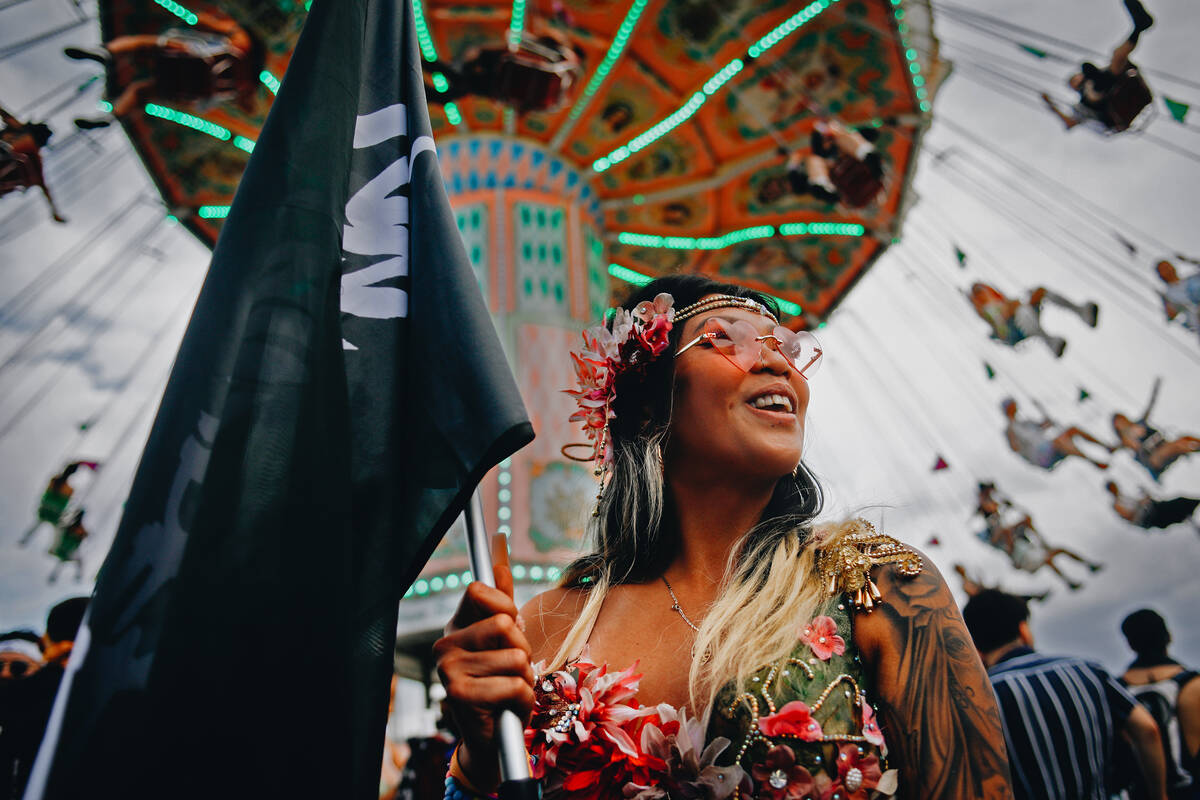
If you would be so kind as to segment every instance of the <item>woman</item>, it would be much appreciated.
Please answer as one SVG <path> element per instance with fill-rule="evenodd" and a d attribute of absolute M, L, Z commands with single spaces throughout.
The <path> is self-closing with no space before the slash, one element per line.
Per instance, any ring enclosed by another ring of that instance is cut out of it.
<path fill-rule="evenodd" d="M 801 460 L 810 375 L 821 353 L 813 338 L 778 328 L 773 301 L 757 293 L 692 275 L 657 280 L 635 293 L 605 326 L 583 335 L 592 352 L 574 356 L 582 387 L 574 392 L 604 482 L 593 529 L 596 551 L 570 565 L 560 586 L 536 597 L 517 614 L 505 569 L 498 590 L 472 584 L 435 649 L 449 704 L 464 735 L 452 765 L 448 794 L 490 792 L 498 782 L 491 717 L 508 707 L 532 722 L 526 738 L 547 797 L 678 797 L 867 798 L 876 793 L 910 797 L 1010 797 L 1006 761 L 993 692 L 942 577 L 913 551 L 857 522 L 818 532 L 810 525 L 821 504 L 819 488 Z"/>

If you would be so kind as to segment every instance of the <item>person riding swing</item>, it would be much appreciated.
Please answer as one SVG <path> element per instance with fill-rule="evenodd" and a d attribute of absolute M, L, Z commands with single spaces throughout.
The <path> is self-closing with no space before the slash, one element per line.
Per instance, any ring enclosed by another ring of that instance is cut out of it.
<path fill-rule="evenodd" d="M 1142 33 L 1154 24 L 1153 18 L 1138 0 L 1123 0 L 1133 23 L 1133 30 L 1127 39 L 1115 48 L 1108 65 L 1101 67 L 1085 61 L 1079 71 L 1068 79 L 1068 85 L 1079 94 L 1079 100 L 1068 109 L 1061 109 L 1047 93 L 1042 93 L 1041 98 L 1060 119 L 1068 131 L 1082 124 L 1098 128 L 1107 133 L 1117 133 L 1128 130 L 1139 114 L 1151 103 L 1153 96 L 1138 68 L 1129 59 Z"/>

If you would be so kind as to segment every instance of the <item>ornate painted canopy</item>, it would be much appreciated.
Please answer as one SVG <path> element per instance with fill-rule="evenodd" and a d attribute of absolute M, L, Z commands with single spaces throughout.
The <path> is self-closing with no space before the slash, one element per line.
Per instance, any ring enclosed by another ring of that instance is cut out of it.
<path fill-rule="evenodd" d="M 196 23 L 196 11 L 234 20 L 264 43 L 266 54 L 258 92 L 250 112 L 230 102 L 203 108 L 164 103 L 146 103 L 140 113 L 122 119 L 122 125 L 172 214 L 208 246 L 214 245 L 240 179 L 307 16 L 305 0 L 222 0 L 218 3 L 164 0 L 99 0 L 102 39 L 107 42 L 122 36 L 161 35 L 166 31 L 189 32 Z M 148 75 L 154 63 L 147 57 L 118 57 L 107 75 L 107 96 L 110 101 L 118 97 L 123 87 Z"/>
<path fill-rule="evenodd" d="M 824 318 L 899 232 L 920 138 L 929 118 L 932 88 L 942 69 L 931 30 L 928 4 L 887 0 L 669 0 L 531 2 L 424 0 L 421 23 L 426 59 L 454 63 L 476 48 L 499 47 L 517 32 L 569 41 L 584 62 L 584 75 L 558 111 L 518 115 L 494 100 L 474 96 L 434 109 L 435 131 L 446 136 L 500 135 L 537 144 L 582 172 L 596 194 L 608 261 L 646 276 L 696 270 L 765 290 L 803 308 L 805 325 Z M 884 193 L 864 208 L 850 209 L 791 193 L 783 150 L 808 150 L 813 123 L 823 115 L 876 131 L 885 169 Z"/>
<path fill-rule="evenodd" d="M 474 48 L 501 47 L 514 36 L 555 36 L 578 52 L 584 71 L 555 112 L 518 113 L 495 100 L 470 96 L 431 110 L 440 143 L 486 136 L 524 144 L 579 175 L 592 197 L 609 271 L 626 278 L 697 270 L 767 291 L 803 309 L 796 325 L 814 325 L 825 317 L 899 232 L 915 157 L 942 69 L 927 2 L 910 0 L 665 0 L 413 0 L 427 64 L 461 62 Z M 196 11 L 227 15 L 265 41 L 268 54 L 255 107 L 250 113 L 228 102 L 204 110 L 151 104 L 123 124 L 169 206 L 180 220 L 210 246 L 214 242 L 306 15 L 305 0 L 229 0 L 180 4 L 169 0 L 101 0 L 103 38 L 189 27 Z M 807 151 L 812 124 L 823 115 L 875 131 L 885 170 L 884 191 L 864 208 L 850 208 L 791 193 L 782 150 Z M 110 98 L 149 66 L 123 59 L 109 77 Z"/>

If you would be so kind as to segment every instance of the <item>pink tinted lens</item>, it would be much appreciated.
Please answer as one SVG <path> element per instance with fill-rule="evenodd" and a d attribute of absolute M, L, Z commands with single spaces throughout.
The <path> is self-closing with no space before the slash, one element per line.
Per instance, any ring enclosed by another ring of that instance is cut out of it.
<path fill-rule="evenodd" d="M 822 357 L 822 349 L 816 337 L 806 331 L 795 332 L 782 326 L 777 326 L 772 333 L 778 339 L 780 352 L 801 375 L 807 378 L 814 374 L 820 366 Z"/>
<path fill-rule="evenodd" d="M 755 340 L 758 335 L 757 329 L 747 322 L 739 320 L 731 322 L 717 318 L 711 318 L 705 323 L 704 332 L 715 349 L 728 360 L 743 371 L 749 371 L 758 359 L 761 345 Z"/>

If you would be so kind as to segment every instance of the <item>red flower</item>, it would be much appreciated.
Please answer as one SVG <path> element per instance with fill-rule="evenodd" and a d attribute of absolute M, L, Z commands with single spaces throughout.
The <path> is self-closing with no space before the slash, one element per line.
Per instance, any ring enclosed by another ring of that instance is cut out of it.
<path fill-rule="evenodd" d="M 799 800 L 812 795 L 816 788 L 813 777 L 805 767 L 796 764 L 793 750 L 785 745 L 773 746 L 767 753 L 763 763 L 754 765 L 750 770 L 758 790 L 757 797 L 769 800 Z"/>
<path fill-rule="evenodd" d="M 885 747 L 885 740 L 881 730 L 875 718 L 875 711 L 864 697 L 861 701 L 862 717 L 862 734 L 865 739 L 872 744 L 881 748 Z"/>
<path fill-rule="evenodd" d="M 844 744 L 839 747 L 837 759 L 838 778 L 825 788 L 821 796 L 822 800 L 868 800 L 871 794 L 870 790 L 877 786 L 882 776 L 878 757 L 874 754 L 864 755 L 863 750 L 855 744 Z"/>
<path fill-rule="evenodd" d="M 621 787 L 630 782 L 649 783 L 653 774 L 660 773 L 667 767 L 661 759 L 645 753 L 637 747 L 643 726 L 653 724 L 664 727 L 653 708 L 642 708 L 634 698 L 641 675 L 635 674 L 636 664 L 623 672 L 610 673 L 606 666 L 595 667 L 585 652 L 579 661 L 567 668 L 538 678 L 534 716 L 526 735 L 527 747 L 534 760 L 533 775 L 546 779 L 546 793 L 578 800 L 621 797 Z"/>
<path fill-rule="evenodd" d="M 807 741 L 820 741 L 823 737 L 823 732 L 819 723 L 812 718 L 810 707 L 801 701 L 793 701 L 786 704 L 774 714 L 757 719 L 759 730 L 768 737 L 791 736 Z"/>
<path fill-rule="evenodd" d="M 802 631 L 801 640 L 808 644 L 813 653 L 821 660 L 826 661 L 834 654 L 840 655 L 844 653 L 846 648 L 845 640 L 838 634 L 837 624 L 832 618 L 822 615 L 813 619 Z"/>

